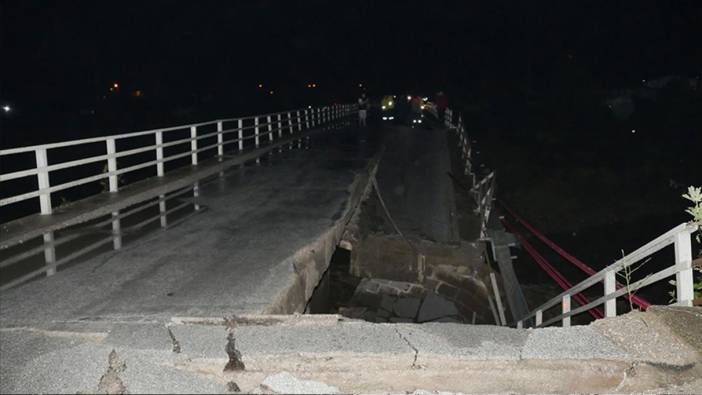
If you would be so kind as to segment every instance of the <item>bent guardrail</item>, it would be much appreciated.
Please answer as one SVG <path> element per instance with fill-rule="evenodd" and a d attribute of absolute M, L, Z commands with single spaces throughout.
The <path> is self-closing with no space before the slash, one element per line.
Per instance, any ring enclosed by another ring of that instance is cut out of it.
<path fill-rule="evenodd" d="M 570 318 L 575 315 L 601 305 L 605 308 L 604 317 L 613 317 L 617 315 L 616 298 L 625 295 L 630 295 L 639 289 L 674 275 L 676 279 L 676 305 L 692 306 L 694 297 L 692 259 L 691 234 L 698 229 L 698 225 L 691 223 L 683 223 L 672 229 L 567 290 L 543 304 L 518 321 L 517 327 L 521 328 L 524 322 L 534 318 L 536 327 L 543 327 L 561 321 L 564 327 L 570 326 Z M 642 279 L 617 289 L 616 280 L 617 273 L 671 245 L 674 245 L 675 263 Z M 604 282 L 604 295 L 594 301 L 584 304 L 577 308 L 571 310 L 571 297 L 601 282 Z M 561 314 L 543 322 L 543 312 L 561 305 Z"/>

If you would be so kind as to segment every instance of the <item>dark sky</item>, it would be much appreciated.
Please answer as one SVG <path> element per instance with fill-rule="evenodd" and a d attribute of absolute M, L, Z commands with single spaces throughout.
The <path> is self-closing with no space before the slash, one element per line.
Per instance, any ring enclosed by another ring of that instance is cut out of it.
<path fill-rule="evenodd" d="M 639 79 L 674 73 L 700 73 L 702 62 L 702 1 L 557 1 L 421 2 L 387 1 L 67 1 L 1 0 L 2 99 L 68 97 L 89 101 L 114 80 L 166 96 L 173 91 L 225 96 L 261 82 L 287 90 L 314 81 L 331 90 L 350 93 L 359 81 L 379 91 L 401 87 L 428 89 L 509 89 L 529 79 L 535 85 L 548 83 L 551 76 L 571 66 L 595 84 L 605 87 L 625 86 Z"/>

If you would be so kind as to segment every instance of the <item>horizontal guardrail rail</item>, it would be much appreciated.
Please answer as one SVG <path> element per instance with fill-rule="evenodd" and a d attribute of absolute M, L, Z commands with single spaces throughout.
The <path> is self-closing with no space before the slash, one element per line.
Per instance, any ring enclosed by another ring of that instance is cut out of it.
<path fill-rule="evenodd" d="M 676 305 L 691 306 L 694 298 L 693 281 L 691 234 L 698 229 L 698 225 L 693 223 L 683 223 L 672 229 L 610 265 L 543 304 L 518 321 L 517 326 L 521 328 L 524 322 L 534 318 L 536 327 L 544 327 L 561 321 L 563 326 L 570 326 L 570 318 L 574 315 L 581 313 L 601 305 L 605 306 L 605 317 L 613 317 L 617 315 L 616 304 L 616 298 L 628 294 L 634 293 L 639 289 L 674 275 L 676 279 Z M 616 288 L 616 277 L 617 273 L 669 246 L 674 245 L 675 259 L 674 263 L 666 268 L 620 288 Z M 571 297 L 601 282 L 604 282 L 604 295 L 593 301 L 571 310 Z M 543 317 L 544 312 L 559 305 L 562 313 L 544 322 Z"/>
<path fill-rule="evenodd" d="M 0 207 L 35 198 L 39 199 L 39 213 L 44 214 L 52 214 L 52 193 L 104 179 L 109 179 L 109 192 L 118 191 L 118 176 L 153 166 L 156 176 L 162 176 L 165 172 L 165 163 L 190 156 L 192 165 L 197 165 L 199 156 L 208 151 L 217 150 L 216 156 L 222 157 L 226 146 L 234 145 L 235 150 L 242 151 L 247 141 L 252 141 L 255 147 L 259 147 L 265 139 L 271 141 L 287 132 L 292 133 L 297 129 L 312 128 L 338 118 L 343 111 L 348 111 L 348 105 L 336 105 L 331 107 L 311 108 L 238 118 L 222 119 L 199 123 L 100 137 L 0 150 L 0 161 L 10 160 L 11 156 L 26 153 L 33 153 L 35 166 L 32 168 L 0 174 L 0 183 L 27 177 L 36 177 L 38 186 L 35 190 L 6 197 L 0 199 Z M 49 159 L 51 150 L 84 146 L 90 144 L 104 144 L 104 153 L 94 156 L 50 164 Z M 106 171 L 96 174 L 57 184 L 51 182 L 50 172 L 74 168 L 92 163 L 104 163 Z M 154 153 L 154 159 L 123 167 L 118 167 L 118 160 L 144 153 Z M 138 137 L 151 138 L 153 143 L 119 151 L 117 143 Z M 191 149 L 179 153 L 165 154 L 166 148 L 187 146 Z M 167 135 L 189 131 L 189 135 L 170 141 L 163 140 Z M 202 131 L 209 126 L 212 131 Z M 202 142 L 208 139 L 213 141 Z"/>
<path fill-rule="evenodd" d="M 285 139 L 298 132 L 323 126 L 352 114 L 356 109 L 356 105 L 340 104 L 336 105 L 233 118 L 221 119 L 192 124 L 69 141 L 0 150 L 0 162 L 18 159 L 35 166 L 0 174 L 0 186 L 5 193 L 0 200 L 0 207 L 9 206 L 32 199 L 39 201 L 34 215 L 53 215 L 52 193 L 90 183 L 103 182 L 103 190 L 86 197 L 104 193 L 112 193 L 131 183 L 121 182 L 120 177 L 125 174 L 142 170 L 150 171 L 142 180 L 152 177 L 157 180 L 178 169 L 188 166 L 196 167 L 201 160 L 215 158 L 222 162 L 226 155 L 238 154 L 273 145 L 275 140 Z M 14 270 L 16 275 L 1 282 L 0 291 L 15 286 L 41 274 L 54 275 L 57 267 L 111 243 L 116 251 L 121 248 L 123 235 L 132 234 L 157 221 L 163 229 L 170 226 L 168 216 L 198 211 L 199 182 L 195 181 L 191 186 L 125 207 L 86 223 L 81 233 L 72 231 L 78 225 L 54 229 L 39 236 L 39 243 L 25 241 L 6 243 L 0 253 L 0 269 L 7 270 L 21 262 L 27 262 L 43 252 L 43 265 L 30 264 L 31 270 Z M 7 182 L 35 177 L 36 187 L 31 190 L 8 194 Z M 58 260 L 55 248 L 70 245 L 85 235 L 93 238 L 91 242 L 83 240 Z M 52 172 L 67 171 L 79 175 L 68 181 L 52 182 Z M 103 171 L 85 175 L 86 171 L 77 171 L 81 166 L 92 165 L 94 171 L 102 166 Z M 52 156 L 54 150 L 72 150 L 68 154 Z M 93 240 L 96 235 L 104 235 L 101 239 Z M 76 158 L 81 153 L 89 156 Z"/>

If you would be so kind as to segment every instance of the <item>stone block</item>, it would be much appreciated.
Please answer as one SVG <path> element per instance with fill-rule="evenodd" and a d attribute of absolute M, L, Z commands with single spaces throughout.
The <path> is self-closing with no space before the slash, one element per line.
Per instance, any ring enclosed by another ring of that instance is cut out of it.
<path fill-rule="evenodd" d="M 380 309 L 384 310 L 388 312 L 392 312 L 393 311 L 393 307 L 395 303 L 396 298 L 386 295 L 382 295 L 382 297 L 379 305 Z"/>
<path fill-rule="evenodd" d="M 399 317 L 407 318 L 412 320 L 417 314 L 418 310 L 420 306 L 420 299 L 412 297 L 407 297 L 405 298 L 399 298 L 395 303 L 393 307 L 393 312 Z"/>

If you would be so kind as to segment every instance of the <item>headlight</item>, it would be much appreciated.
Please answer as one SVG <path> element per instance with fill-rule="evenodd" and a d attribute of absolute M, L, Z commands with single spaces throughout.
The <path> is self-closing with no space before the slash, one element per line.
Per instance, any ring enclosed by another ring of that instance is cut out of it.
<path fill-rule="evenodd" d="M 418 122 L 416 123 L 422 123 L 422 120 L 420 119 L 416 121 Z"/>
<path fill-rule="evenodd" d="M 413 98 L 409 95 L 407 97 L 408 102 L 409 101 Z"/>
<path fill-rule="evenodd" d="M 422 104 L 420 107 L 420 109 L 424 110 L 425 109 L 425 105 Z"/>
<path fill-rule="evenodd" d="M 385 110 L 386 108 L 385 104 L 384 106 L 383 104 L 381 107 L 382 110 Z"/>
<path fill-rule="evenodd" d="M 384 116 L 383 115 L 382 120 L 387 120 L 387 118 L 388 117 Z"/>
<path fill-rule="evenodd" d="M 394 120 L 394 116 L 390 116 L 392 117 L 388 117 L 388 120 Z"/>
<path fill-rule="evenodd" d="M 389 101 L 388 106 L 393 106 L 393 101 Z"/>

